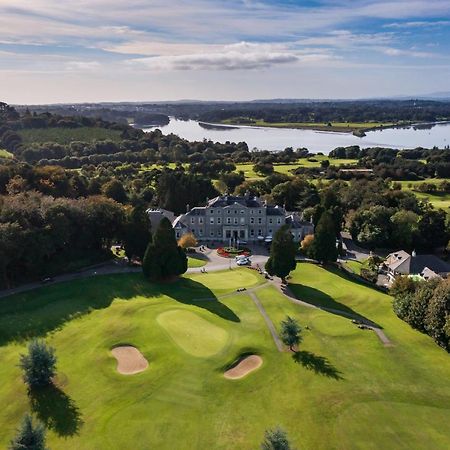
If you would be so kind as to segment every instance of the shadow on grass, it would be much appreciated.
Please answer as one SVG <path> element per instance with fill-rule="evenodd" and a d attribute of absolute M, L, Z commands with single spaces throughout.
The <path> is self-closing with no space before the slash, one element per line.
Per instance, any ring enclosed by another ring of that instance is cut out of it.
<path fill-rule="evenodd" d="M 380 325 L 372 321 L 355 311 L 351 308 L 337 301 L 332 297 L 320 290 L 301 284 L 290 283 L 289 286 L 290 290 L 295 294 L 298 299 L 304 302 L 309 303 L 331 313 L 357 320 L 368 325 L 383 329 Z"/>
<path fill-rule="evenodd" d="M 31 389 L 28 393 L 31 403 L 31 408 L 38 418 L 47 428 L 53 430 L 59 436 L 67 437 L 77 435 L 83 423 L 80 411 L 74 401 L 58 387 L 52 384 L 44 387 Z"/>
<path fill-rule="evenodd" d="M 326 357 L 318 356 L 313 353 L 306 351 L 296 351 L 292 356 L 293 360 L 297 363 L 302 365 L 303 367 L 316 373 L 336 380 L 341 380 L 345 379 L 341 376 L 341 372 L 332 365 Z"/>
<path fill-rule="evenodd" d="M 141 273 L 125 274 L 108 275 L 61 283 L 34 290 L 29 292 L 6 297 L 0 299 L 0 346 L 13 341 L 19 342 L 36 337 L 41 337 L 52 331 L 61 328 L 65 323 L 94 311 L 108 308 L 114 300 L 118 299 L 128 301 L 132 301 L 139 297 L 146 297 L 150 303 L 158 296 L 165 295 L 180 303 L 186 304 L 205 309 L 226 320 L 236 322 L 240 321 L 239 317 L 229 308 L 218 300 L 215 294 L 208 288 L 202 284 L 187 278 L 182 278 L 172 283 L 152 283 L 145 279 Z"/>

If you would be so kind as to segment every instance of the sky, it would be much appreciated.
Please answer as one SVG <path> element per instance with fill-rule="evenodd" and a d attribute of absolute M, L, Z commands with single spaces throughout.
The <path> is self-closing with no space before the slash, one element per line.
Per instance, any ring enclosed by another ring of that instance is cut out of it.
<path fill-rule="evenodd" d="M 116 101 L 156 101 L 185 99 L 208 100 L 243 100 L 277 98 L 357 98 L 419 95 L 450 91 L 450 0 L 126 0 L 0 0 L 0 101 L 16 104 L 29 104 Z"/>

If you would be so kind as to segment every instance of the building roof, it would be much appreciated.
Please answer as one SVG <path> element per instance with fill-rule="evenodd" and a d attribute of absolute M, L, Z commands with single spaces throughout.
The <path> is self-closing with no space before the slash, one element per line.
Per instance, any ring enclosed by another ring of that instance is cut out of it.
<path fill-rule="evenodd" d="M 435 273 L 436 274 L 443 274 L 450 273 L 450 265 L 444 261 L 437 257 L 433 255 L 418 255 L 412 257 L 411 262 L 411 273 L 422 273 L 426 269 Z"/>
<path fill-rule="evenodd" d="M 314 228 L 314 225 L 310 222 L 302 220 L 300 217 L 295 214 L 291 214 L 286 217 L 286 223 L 290 225 L 291 227 L 295 229 L 299 228 Z"/>
<path fill-rule="evenodd" d="M 245 196 L 238 196 L 222 195 L 224 196 L 219 196 L 212 199 L 208 202 L 207 207 L 223 207 L 230 206 L 236 203 L 246 207 L 255 208 L 261 207 L 262 205 L 261 201 L 257 197 Z"/>
<path fill-rule="evenodd" d="M 388 255 L 385 261 L 385 263 L 391 270 L 395 270 L 399 269 L 399 267 L 409 260 L 412 257 L 408 253 L 402 250 L 395 252 Z"/>
<path fill-rule="evenodd" d="M 186 213 L 186 215 L 195 216 L 200 216 L 205 215 L 205 207 L 195 207 L 191 209 Z"/>
<path fill-rule="evenodd" d="M 180 220 L 184 217 L 181 215 L 174 220 L 172 224 L 173 228 L 187 228 L 187 226 Z"/>
<path fill-rule="evenodd" d="M 266 212 L 267 210 L 267 215 L 272 216 L 284 216 L 285 214 L 284 210 L 277 205 L 278 206 L 268 206 Z"/>

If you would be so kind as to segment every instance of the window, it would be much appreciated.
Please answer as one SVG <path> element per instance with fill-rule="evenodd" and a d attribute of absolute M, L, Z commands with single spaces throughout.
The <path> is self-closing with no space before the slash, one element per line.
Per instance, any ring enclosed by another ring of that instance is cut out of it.
<path fill-rule="evenodd" d="M 221 219 L 219 216 L 217 219 L 217 224 L 221 224 Z"/>
<path fill-rule="evenodd" d="M 217 236 L 220 237 L 222 236 L 222 232 L 220 230 L 217 232 Z"/>
<path fill-rule="evenodd" d="M 238 224 L 238 218 L 236 218 L 238 217 L 234 218 L 234 224 Z"/>
<path fill-rule="evenodd" d="M 210 232 L 210 236 L 213 237 L 214 237 L 214 231 L 211 230 Z"/>
<path fill-rule="evenodd" d="M 278 224 L 281 224 L 281 218 L 278 218 L 277 221 Z"/>
<path fill-rule="evenodd" d="M 250 219 L 250 224 L 254 224 L 255 222 L 255 220 L 252 216 Z"/>
<path fill-rule="evenodd" d="M 253 237 L 254 237 L 254 231 L 252 228 L 250 231 L 250 236 Z"/>
<path fill-rule="evenodd" d="M 271 217 L 269 220 L 270 225 L 271 224 L 273 223 L 273 219 Z"/>
<path fill-rule="evenodd" d="M 268 232 L 271 236 L 272 233 L 272 229 L 269 229 Z"/>
<path fill-rule="evenodd" d="M 231 218 L 227 218 L 227 224 L 231 224 Z"/>
<path fill-rule="evenodd" d="M 202 236 L 203 234 L 203 230 L 201 229 L 199 229 L 199 235 Z"/>
<path fill-rule="evenodd" d="M 262 218 L 258 218 L 258 224 L 262 224 Z"/>
<path fill-rule="evenodd" d="M 195 222 L 195 218 L 193 217 L 191 217 L 191 224 L 194 224 Z"/>
<path fill-rule="evenodd" d="M 203 218 L 201 217 L 199 217 L 199 224 L 203 224 Z"/>
<path fill-rule="evenodd" d="M 241 214 L 245 214 L 245 211 L 243 210 L 240 211 Z"/>
<path fill-rule="evenodd" d="M 240 222 L 243 226 L 245 223 L 245 217 L 241 217 L 240 220 Z"/>
<path fill-rule="evenodd" d="M 227 212 L 227 214 L 231 214 L 231 210 L 228 209 Z"/>
<path fill-rule="evenodd" d="M 262 210 L 258 210 L 258 214 L 262 214 Z"/>
<path fill-rule="evenodd" d="M 241 239 L 244 239 L 245 237 L 245 230 L 240 230 L 240 231 L 239 235 Z"/>
<path fill-rule="evenodd" d="M 260 229 L 258 229 L 258 236 L 262 236 L 262 230 Z"/>
<path fill-rule="evenodd" d="M 231 238 L 231 230 L 226 230 L 226 238 Z"/>
<path fill-rule="evenodd" d="M 212 209 L 210 209 L 210 214 L 214 214 L 214 210 Z"/>
<path fill-rule="evenodd" d="M 212 217 L 210 217 L 210 224 L 214 224 L 214 218 Z"/>

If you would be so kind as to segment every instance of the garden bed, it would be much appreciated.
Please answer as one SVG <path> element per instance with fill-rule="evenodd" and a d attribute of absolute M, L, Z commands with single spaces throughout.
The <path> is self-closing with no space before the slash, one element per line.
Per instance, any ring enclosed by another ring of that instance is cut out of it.
<path fill-rule="evenodd" d="M 245 247 L 241 248 L 231 247 L 219 247 L 217 250 L 217 254 L 222 257 L 228 258 L 232 258 L 241 255 L 246 256 L 250 256 L 251 254 L 251 250 Z"/>

